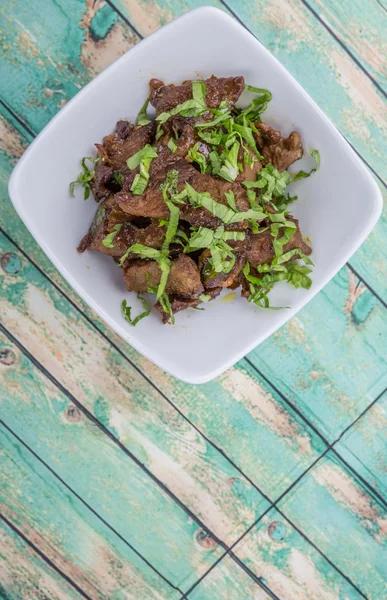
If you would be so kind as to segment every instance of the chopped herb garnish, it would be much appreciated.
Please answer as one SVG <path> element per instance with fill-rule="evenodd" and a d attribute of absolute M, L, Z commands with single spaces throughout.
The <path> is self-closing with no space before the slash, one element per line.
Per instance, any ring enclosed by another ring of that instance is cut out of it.
<path fill-rule="evenodd" d="M 202 293 L 199 297 L 200 300 L 205 303 L 211 300 L 211 296 L 209 295 L 203 294 Z"/>
<path fill-rule="evenodd" d="M 171 153 L 175 153 L 177 149 L 177 146 L 175 141 L 172 137 L 167 144 L 168 148 L 173 152 Z"/>
<path fill-rule="evenodd" d="M 133 319 L 131 317 L 131 308 L 133 307 L 128 306 L 126 300 L 123 300 L 121 306 L 124 317 L 133 327 L 142 319 L 146 317 L 151 313 L 151 309 L 146 300 L 137 292 L 137 297 L 142 303 L 145 310 L 140 314 Z"/>
<path fill-rule="evenodd" d="M 225 159 L 219 171 L 219 176 L 230 182 L 234 182 L 238 174 L 239 170 L 238 165 L 238 154 L 240 146 L 239 142 L 234 142 L 231 148 L 227 154 Z"/>
<path fill-rule="evenodd" d="M 192 81 L 192 88 L 193 98 L 186 101 L 178 105 L 169 112 L 164 112 L 157 116 L 156 119 L 160 124 L 163 123 L 173 116 L 180 115 L 184 117 L 197 117 L 207 111 L 205 100 L 205 93 L 206 89 L 204 83 L 199 81 Z"/>
<path fill-rule="evenodd" d="M 229 190 L 231 191 L 225 192 L 225 196 L 228 203 L 231 209 L 237 212 L 237 208 L 236 206 L 235 199 L 233 191 Z"/>
<path fill-rule="evenodd" d="M 122 173 L 120 172 L 114 172 L 112 176 L 112 178 L 114 181 L 116 183 L 121 186 L 123 185 L 124 177 Z"/>
<path fill-rule="evenodd" d="M 109 248 L 113 248 L 114 246 L 113 241 L 116 236 L 121 229 L 122 228 L 122 224 L 117 224 L 113 227 L 113 231 L 106 236 L 102 241 L 102 243 L 105 247 Z"/>
<path fill-rule="evenodd" d="M 94 178 L 95 174 L 95 171 L 88 168 L 86 164 L 87 160 L 95 164 L 102 160 L 103 160 L 101 156 L 96 158 L 92 157 L 84 157 L 81 161 L 82 168 L 82 172 L 78 176 L 76 180 L 70 183 L 70 194 L 74 197 L 74 188 L 77 183 L 83 186 L 84 190 L 84 197 L 85 201 L 89 197 L 91 188 L 90 183 Z"/>
<path fill-rule="evenodd" d="M 153 147 L 147 144 L 143 148 L 127 160 L 127 165 L 129 169 L 133 170 L 139 166 L 140 168 L 140 172 L 136 174 L 131 187 L 132 194 L 139 195 L 143 194 L 147 186 L 149 179 L 149 170 L 152 160 L 157 157 L 157 151 Z"/>
<path fill-rule="evenodd" d="M 306 172 L 302 170 L 291 174 L 292 180 L 294 182 L 302 179 L 307 178 L 317 171 L 320 167 L 320 155 L 318 150 L 309 149 L 311 155 L 314 159 L 316 163 L 316 167 L 312 168 L 310 172 Z"/>
<path fill-rule="evenodd" d="M 197 142 L 188 152 L 188 156 L 192 161 L 197 163 L 199 165 L 201 173 L 205 173 L 207 168 L 207 160 L 204 154 L 199 150 L 200 146 L 200 142 Z"/>
<path fill-rule="evenodd" d="M 140 110 L 136 119 L 136 124 L 140 126 L 144 126 L 152 122 L 147 117 L 147 108 L 151 99 L 148 98 L 143 105 Z"/>

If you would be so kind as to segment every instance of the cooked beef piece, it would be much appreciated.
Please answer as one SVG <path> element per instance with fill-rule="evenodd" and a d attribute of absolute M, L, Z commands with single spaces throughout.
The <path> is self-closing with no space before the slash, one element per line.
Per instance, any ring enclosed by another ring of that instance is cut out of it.
<path fill-rule="evenodd" d="M 108 217 L 114 204 L 114 196 L 110 196 L 102 202 L 98 208 L 92 223 L 87 234 L 82 239 L 78 247 L 78 252 L 83 252 L 87 249 L 95 250 L 103 252 L 112 256 L 121 255 L 114 253 L 114 249 L 105 248 L 102 243 L 102 241 L 108 233 Z M 116 252 L 119 251 L 117 247 Z"/>
<path fill-rule="evenodd" d="M 211 257 L 211 252 L 206 248 L 200 255 L 198 259 L 198 265 L 201 275 L 202 280 L 206 289 L 206 293 L 210 290 L 216 288 L 225 288 L 231 286 L 243 268 L 246 262 L 246 252 L 236 253 L 236 258 L 235 265 L 229 273 L 218 273 L 209 278 L 206 272 L 206 266 Z"/>
<path fill-rule="evenodd" d="M 91 190 L 96 201 L 100 200 L 108 196 L 112 193 L 111 186 L 113 172 L 113 168 L 111 166 L 109 158 L 104 147 L 100 144 L 95 144 L 97 151 L 97 157 L 101 159 L 95 165 L 95 175 L 91 183 Z"/>
<path fill-rule="evenodd" d="M 254 124 L 258 130 L 259 130 L 260 134 L 256 134 L 256 138 L 258 147 L 262 149 L 265 146 L 275 145 L 281 142 L 282 138 L 281 132 L 278 130 L 276 130 L 267 124 L 262 122 L 258 122 Z"/>
<path fill-rule="evenodd" d="M 303 147 L 299 133 L 294 131 L 286 138 L 282 138 L 281 133 L 264 123 L 256 123 L 256 127 L 260 130 L 260 134 L 255 134 L 257 145 L 264 157 L 264 164 L 272 163 L 280 172 L 285 170 L 303 156 Z"/>
<path fill-rule="evenodd" d="M 78 249 L 81 253 L 87 249 L 99 252 L 115 257 L 121 257 L 129 246 L 137 243 L 156 248 L 161 248 L 165 235 L 166 228 L 159 226 L 158 222 L 149 224 L 147 227 L 140 228 L 130 222 L 132 217 L 121 211 L 114 201 L 114 197 L 112 195 L 102 203 L 98 209 L 88 233 L 84 237 L 79 245 Z M 121 223 L 122 227 L 113 239 L 113 248 L 105 247 L 102 242 L 107 235 L 114 230 L 114 226 Z"/>
<path fill-rule="evenodd" d="M 262 151 L 266 164 L 270 163 L 281 172 L 285 170 L 303 156 L 303 149 L 300 136 L 297 132 L 291 132 L 288 138 L 284 138 L 279 144 L 264 147 Z"/>
<path fill-rule="evenodd" d="M 117 137 L 121 139 L 125 139 L 129 137 L 129 136 L 132 132 L 134 128 L 134 125 L 127 120 L 121 120 L 117 122 L 116 127 L 116 131 Z"/>
<path fill-rule="evenodd" d="M 173 155 L 168 148 L 163 148 L 157 157 L 152 161 L 150 169 L 150 179 L 148 188 L 143 196 L 136 196 L 123 191 L 116 194 L 116 200 L 122 210 L 132 215 L 144 215 L 153 218 L 165 218 L 169 216 L 169 211 L 163 199 L 159 186 L 165 179 L 167 172 L 172 169 L 178 171 L 179 175 L 178 189 L 182 190 L 187 181 L 197 192 L 206 192 L 218 202 L 228 206 L 225 193 L 231 190 L 234 194 L 236 205 L 239 211 L 247 211 L 250 207 L 246 189 L 240 184 L 218 179 L 208 174 L 203 174 L 199 172 L 187 161 Z M 213 216 L 206 208 L 194 208 L 188 204 L 180 206 L 181 218 L 196 227 L 201 226 L 216 228 L 222 224 L 221 220 Z M 227 227 L 232 230 L 242 230 L 246 228 L 247 224 L 243 222 Z"/>
<path fill-rule="evenodd" d="M 201 302 L 199 298 L 191 299 L 176 295 L 170 295 L 169 299 L 173 315 L 174 314 L 188 308 L 196 308 Z M 164 311 L 159 301 L 154 305 L 156 310 L 161 314 L 164 325 L 170 321 L 170 314 L 165 312 Z"/>
<path fill-rule="evenodd" d="M 153 78 L 150 82 L 150 99 L 152 104 L 155 108 L 158 115 L 163 112 L 168 112 L 178 105 L 192 98 L 192 81 L 186 81 L 181 85 L 177 86 L 173 85 L 166 85 L 161 81 Z M 244 78 L 240 77 L 218 78 L 213 76 L 203 81 L 206 87 L 206 103 L 209 108 L 217 108 L 223 100 L 227 100 L 231 106 L 236 103 L 244 89 Z"/>
<path fill-rule="evenodd" d="M 121 125 L 116 132 L 103 138 L 103 146 L 109 159 L 111 167 L 115 170 L 121 170 L 126 167 L 126 160 L 140 150 L 147 144 L 151 144 L 154 139 L 155 128 L 156 126 L 155 122 L 152 122 L 147 125 L 136 127 L 128 123 L 125 127 Z M 119 123 L 123 123 L 121 120 Z"/>
<path fill-rule="evenodd" d="M 247 255 L 248 262 L 253 266 L 269 263 L 274 259 L 275 255 L 272 242 L 273 238 L 268 230 L 260 234 L 253 235 L 251 248 Z M 284 247 L 284 253 L 296 248 L 300 249 L 304 254 L 309 255 L 312 251 L 303 239 L 299 226 L 298 220 L 289 216 L 288 219 L 296 222 L 297 228 L 291 239 Z M 279 238 L 282 235 L 280 229 Z"/>
<path fill-rule="evenodd" d="M 200 279 L 200 273 L 194 261 L 189 257 L 181 254 L 178 258 L 172 261 L 171 268 L 168 278 L 166 288 L 166 293 L 176 294 L 190 298 L 197 298 L 203 291 L 203 286 Z M 147 292 L 149 285 L 156 286 L 160 283 L 161 275 L 161 269 L 156 261 L 139 260 L 131 263 L 124 269 L 124 278 L 129 291 Z"/>
<path fill-rule="evenodd" d="M 238 175 L 236 179 L 237 182 L 250 181 L 256 181 L 256 177 L 258 172 L 262 169 L 262 165 L 253 151 L 249 149 L 248 150 L 249 157 L 254 160 L 253 165 L 244 164 L 244 152 L 243 148 L 240 148 L 238 158 L 239 162 L 243 164 L 243 169 Z"/>
<path fill-rule="evenodd" d="M 202 304 L 199 298 L 193 299 L 188 299 L 181 296 L 175 295 L 170 295 L 169 299 L 173 315 L 187 308 L 196 308 L 200 304 Z M 160 303 L 158 301 L 155 305 L 156 310 L 162 315 L 162 320 L 164 324 L 170 322 L 170 317 L 169 313 L 165 313 Z M 206 295 L 210 295 L 212 300 L 216 298 L 221 292 L 223 288 L 219 287 L 220 288 L 214 288 L 206 291 Z M 206 305 L 204 303 L 203 307 Z"/>

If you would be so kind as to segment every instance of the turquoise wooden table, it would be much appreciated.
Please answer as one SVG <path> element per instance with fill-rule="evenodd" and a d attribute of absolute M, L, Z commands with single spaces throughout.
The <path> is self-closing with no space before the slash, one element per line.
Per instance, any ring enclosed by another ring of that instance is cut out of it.
<path fill-rule="evenodd" d="M 201 4 L 201 0 L 28 0 L 5 0 L 1 7 L 1 46 L 4 57 L 1 68 L 0 351 L 0 597 L 4 600 L 70 600 L 82 598 L 105 600 L 268 600 L 387 599 L 387 397 L 386 389 L 387 212 L 365 243 L 327 287 L 289 323 L 217 380 L 201 386 L 186 385 L 160 371 L 110 331 L 61 278 L 17 217 L 7 197 L 7 181 L 13 165 L 40 130 L 81 87 L 135 43 L 181 13 Z M 385 196 L 387 136 L 386 106 L 387 54 L 387 13 L 385 0 L 238 0 L 211 3 L 230 13 L 256 35 L 298 80 L 333 121 L 373 173 Z"/>

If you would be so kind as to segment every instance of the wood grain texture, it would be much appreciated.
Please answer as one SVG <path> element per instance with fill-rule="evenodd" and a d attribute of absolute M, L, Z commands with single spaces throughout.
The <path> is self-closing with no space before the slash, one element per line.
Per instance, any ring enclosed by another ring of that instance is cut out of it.
<path fill-rule="evenodd" d="M 334 600 L 339 599 L 358 600 L 362 597 L 350 583 L 285 519 L 276 509 L 272 508 L 263 518 L 243 539 L 234 549 L 236 556 L 280 598 L 288 600 Z"/>
<path fill-rule="evenodd" d="M 340 435 L 386 387 L 387 381 L 385 342 L 387 331 L 385 309 L 375 297 L 356 277 L 348 268 L 344 267 L 336 277 L 294 318 L 250 354 L 249 358 L 257 367 L 318 429 L 331 442 L 335 441 Z"/>
<path fill-rule="evenodd" d="M 380 495 L 387 500 L 387 393 L 386 393 L 359 419 L 334 447 L 343 459 L 347 461 Z"/>
<path fill-rule="evenodd" d="M 210 572 L 186 597 L 190 600 L 255 600 L 268 600 L 272 597 L 248 575 L 227 555 Z"/>
<path fill-rule="evenodd" d="M 384 206 L 382 214 L 374 229 L 359 249 L 350 260 L 351 265 L 365 282 L 372 287 L 372 289 L 382 300 L 387 306 L 387 245 L 386 241 L 387 237 L 387 187 L 380 185 L 380 188 L 383 195 L 384 202 Z"/>
<path fill-rule="evenodd" d="M 0 599 L 5 600 L 80 600 L 84 597 L 60 575 L 52 568 L 18 535 L 0 519 Z"/>
<path fill-rule="evenodd" d="M 387 12 L 377 1 L 373 0 L 346 0 L 339 2 L 332 0 L 307 0 L 307 4 L 313 9 L 353 56 L 385 91 L 387 87 L 387 64 L 385 60 L 387 53 L 387 42 L 385 33 L 387 26 Z"/>
<path fill-rule="evenodd" d="M 6 424 L 27 444 L 96 512 L 164 576 L 174 585 L 186 589 L 195 582 L 198 576 L 207 569 L 222 551 L 183 510 L 128 456 L 53 385 L 41 373 L 7 338 L 1 335 L 1 344 L 3 360 L 0 364 L 1 414 Z"/>
<path fill-rule="evenodd" d="M 170 587 L 158 576 L 115 534 L 110 530 L 73 494 L 28 450 L 7 430 L 1 425 L 0 430 L 0 444 L 1 464 L 4 482 L 0 489 L 0 512 L 56 566 L 81 588 L 91 598 L 100 600 L 122 598 L 147 600 L 151 598 L 157 600 L 179 597 L 179 593 Z M 77 462 L 73 461 L 73 471 Z M 79 471 L 78 477 L 83 477 Z M 93 482 L 90 476 L 89 484 Z"/>
<path fill-rule="evenodd" d="M 3 293 L 0 303 L 0 318 L 3 324 L 32 355 L 96 418 L 190 509 L 221 539 L 227 543 L 233 543 L 269 505 L 258 491 L 167 402 L 163 396 L 152 388 L 121 355 L 104 340 L 31 264 L 24 260 L 10 243 L 0 236 L 0 254 L 13 257 L 21 266 L 15 273 L 11 263 L 0 275 Z M 35 411 L 40 409 L 37 399 Z M 37 420 L 35 427 L 40 428 Z"/>
<path fill-rule="evenodd" d="M 131 28 L 118 17 L 111 7 L 100 0 L 60 0 L 45 2 L 43 11 L 40 0 L 34 0 L 28 4 L 17 2 L 2 4 L 0 11 L 2 34 L 2 43 L 5 56 L 1 81 L 0 96 L 34 132 L 38 133 L 43 127 L 69 99 L 77 93 L 89 80 L 137 42 L 138 38 Z M 55 30 L 55 36 L 50 36 L 47 32 Z"/>
<path fill-rule="evenodd" d="M 1 106 L 0 135 L 0 224 L 39 267 L 38 271 L 5 237 L 1 238 L 0 256 L 8 255 L 0 274 L 0 318 L 18 340 L 123 444 L 222 539 L 232 543 L 269 505 L 253 485 L 274 500 L 324 452 L 327 446 L 283 400 L 282 393 L 332 442 L 375 398 L 386 384 L 384 346 L 386 324 L 380 304 L 347 268 L 301 313 L 249 357 L 263 377 L 245 360 L 213 383 L 195 387 L 175 381 L 127 346 L 92 313 L 62 279 L 22 225 L 7 199 L 6 188 L 10 168 L 32 138 L 21 123 L 36 133 L 80 87 L 140 38 L 110 5 L 98 0 L 49 0 L 42 11 L 40 0 L 25 5 L 15 0 L 3 13 L 4 76 L 0 80 L 1 94 L 22 123 Z M 186 590 L 223 552 L 128 456 L 54 386 L 8 338 L 0 338 L 0 412 L 17 433 L 106 521 L 106 525 L 19 444 L 7 446 L 9 473 L 16 481 L 3 505 L 17 512 L 18 526 L 86 586 L 92 598 L 179 598 L 108 526 L 114 527 L 165 575 Z M 386 114 L 380 93 L 361 68 L 366 68 L 377 83 L 385 84 L 384 27 L 377 2 L 335 4 L 330 0 L 306 0 L 360 63 L 360 68 L 300 0 L 257 0 L 253 3 L 237 0 L 229 5 L 307 89 L 373 168 L 385 178 Z M 289 516 L 369 597 L 381 599 L 385 550 L 385 512 L 331 453 L 303 477 L 282 503 Z M 357 591 L 288 522 L 284 539 L 278 526 L 267 528 L 281 518 L 273 508 L 240 546 L 242 560 L 282 599 L 358 599 Z M 386 493 L 384 420 L 385 399 L 380 399 L 334 447 L 381 494 Z M 225 557 L 188 596 L 194 600 L 265 599 L 269 596 L 233 561 Z M 381 298 L 386 299 L 386 216 L 351 261 L 357 271 Z M 113 0 L 143 36 L 180 14 L 204 2 Z M 36 598 L 51 598 L 51 578 L 35 579 L 36 562 L 17 546 L 15 579 L 21 571 L 36 584 Z M 362 31 L 355 35 L 362 16 Z"/>
<path fill-rule="evenodd" d="M 371 600 L 379 600 L 385 596 L 386 586 L 387 540 L 387 510 L 377 500 L 364 490 L 362 486 L 331 451 L 289 492 L 279 505 L 284 512 L 327 556 L 335 564 L 357 585 L 365 596 Z"/>

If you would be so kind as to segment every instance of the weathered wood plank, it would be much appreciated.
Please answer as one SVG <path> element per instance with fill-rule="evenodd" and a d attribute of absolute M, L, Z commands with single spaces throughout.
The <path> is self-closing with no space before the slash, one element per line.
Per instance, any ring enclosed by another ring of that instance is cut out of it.
<path fill-rule="evenodd" d="M 158 368 L 146 362 L 144 358 L 138 355 L 135 359 L 157 384 L 189 418 L 193 420 L 203 433 L 214 441 L 271 500 L 277 499 L 325 450 L 326 446 L 314 432 L 288 407 L 274 390 L 261 379 L 244 360 L 212 382 L 198 386 L 190 386 L 160 372 Z"/>
<path fill-rule="evenodd" d="M 324 22 L 382 88 L 387 89 L 387 66 L 385 58 L 387 54 L 387 44 L 385 32 L 387 27 L 387 12 L 376 0 L 346 0 L 339 2 L 332 0 L 308 0 L 308 3 Z"/>
<path fill-rule="evenodd" d="M 33 600 L 37 599 L 52 600 L 80 600 L 84 597 L 59 574 L 44 561 L 29 545 L 0 519 L 0 599 L 5 600 Z"/>
<path fill-rule="evenodd" d="M 15 253 L 15 248 L 0 235 L 0 255 L 13 258 L 0 274 L 2 293 L 0 300 L 0 317 L 3 324 L 44 366 L 88 410 L 193 512 L 221 539 L 227 543 L 233 543 L 267 507 L 267 502 L 252 485 L 173 408 L 164 397 L 160 394 L 75 310 L 32 265 Z M 24 411 L 18 417 L 10 404 L 6 416 L 14 421 L 23 421 Z M 17 273 L 13 262 L 18 262 L 19 268 Z M 39 429 L 38 419 L 34 426 Z M 37 400 L 35 410 L 40 408 Z"/>
<path fill-rule="evenodd" d="M 244 571 L 235 561 L 226 555 L 210 572 L 187 596 L 190 600 L 234 600 L 238 598 L 242 600 L 268 600 L 272 597 L 249 576 Z"/>
<path fill-rule="evenodd" d="M 384 151 L 387 141 L 387 122 L 383 96 L 333 37 L 300 0 L 235 0 L 226 3 L 245 24 L 268 48 L 295 77 L 376 171 L 387 180 L 387 171 L 384 159 Z M 116 5 L 128 17 L 130 21 L 142 35 L 147 35 L 182 12 L 183 8 L 194 8 L 202 4 L 201 0 L 191 0 L 183 6 L 177 0 L 173 2 L 162 0 L 157 2 L 126 0 L 115 0 Z M 209 3 L 225 10 L 224 4 L 213 0 Z"/>
<path fill-rule="evenodd" d="M 16 337 L 94 415 L 188 506 L 196 513 L 217 536 L 231 544 L 267 507 L 266 502 L 245 478 L 211 446 L 157 393 L 137 373 L 73 308 L 27 261 L 22 260 L 10 243 L 0 237 L 0 248 L 3 254 L 11 253 L 20 263 L 20 270 L 2 276 L 4 294 L 0 301 L 0 313 L 3 323 Z M 164 375 L 155 381 L 174 402 L 218 446 L 227 453 L 266 494 L 276 499 L 326 448 L 297 416 L 287 411 L 283 402 L 256 381 L 254 371 L 246 365 L 244 369 L 232 369 L 217 381 L 203 386 L 189 386 Z M 135 364 L 156 375 L 161 372 L 128 347 L 126 351 Z M 14 304 L 15 293 L 19 300 Z"/>
<path fill-rule="evenodd" d="M 1 81 L 1 97 L 37 134 L 57 111 L 93 77 L 138 41 L 137 35 L 117 14 L 111 7 L 101 0 L 61 0 L 45 2 L 43 12 L 40 0 L 35 0 L 27 4 L 22 2 L 1 4 L 0 13 L 2 36 L 2 46 L 5 55 Z M 55 37 L 48 35 L 48 31 L 55 31 Z"/>
<path fill-rule="evenodd" d="M 241 541 L 234 549 L 234 554 L 280 598 L 288 600 L 333 600 L 344 598 L 348 600 L 358 600 L 362 597 L 350 583 L 333 567 L 329 563 L 276 509 L 272 508 L 255 527 Z"/>
<path fill-rule="evenodd" d="M 377 500 L 364 490 L 360 484 L 331 451 L 289 492 L 279 505 L 284 512 L 326 555 L 336 565 L 352 580 L 369 600 L 379 600 L 385 596 L 386 588 L 387 542 L 387 511 Z"/>
<path fill-rule="evenodd" d="M 5 337 L 1 334 L 2 361 L 0 365 L 1 415 L 7 425 L 47 463 L 79 496 L 164 576 L 174 585 L 186 589 L 192 585 L 203 571 L 207 569 L 222 551 L 213 540 L 206 537 L 199 525 L 168 495 L 107 436 L 91 421 L 63 394 Z M 112 544 L 115 538 L 104 525 L 101 532 Z M 126 560 L 136 560 L 129 548 Z M 10 476 L 10 487 L 18 488 Z M 56 350 L 59 355 L 61 350 L 59 345 Z M 37 333 L 37 338 L 42 339 L 42 335 Z M 256 506 L 252 503 L 251 511 Z"/>
<path fill-rule="evenodd" d="M 385 341 L 387 326 L 384 308 L 371 292 L 362 285 L 348 268 L 344 267 L 336 277 L 301 312 L 261 345 L 248 355 L 253 363 L 332 443 L 386 387 L 387 379 Z"/>
<path fill-rule="evenodd" d="M 179 593 L 168 585 L 89 509 L 67 488 L 23 445 L 4 427 L 0 425 L 0 454 L 4 482 L 0 489 L 0 512 L 57 567 L 93 599 L 127 598 L 135 600 L 153 598 L 158 600 L 179 597 Z M 103 476 L 96 471 L 88 478 L 89 485 L 93 485 L 93 475 L 97 480 L 103 496 L 104 492 Z M 76 467 L 77 461 L 73 460 L 73 469 L 78 472 L 78 477 L 84 477 Z M 50 399 L 53 409 L 57 399 L 54 392 Z M 85 460 L 85 454 L 79 456 L 79 461 Z M 27 371 L 32 367 L 25 363 Z M 151 526 L 148 520 L 147 527 Z"/>
<path fill-rule="evenodd" d="M 380 218 L 374 229 L 363 244 L 350 260 L 350 263 L 364 281 L 372 287 L 372 288 L 387 305 L 387 246 L 386 242 L 387 234 L 387 187 L 380 185 L 384 200 L 384 209 Z"/>
<path fill-rule="evenodd" d="M 387 499 L 387 392 L 361 418 L 357 423 L 352 426 L 349 430 L 335 446 L 335 448 L 343 459 L 347 461 L 381 496 Z"/>

